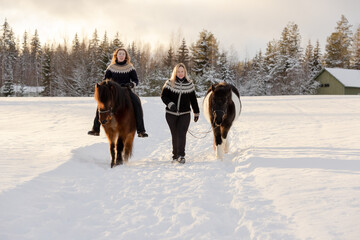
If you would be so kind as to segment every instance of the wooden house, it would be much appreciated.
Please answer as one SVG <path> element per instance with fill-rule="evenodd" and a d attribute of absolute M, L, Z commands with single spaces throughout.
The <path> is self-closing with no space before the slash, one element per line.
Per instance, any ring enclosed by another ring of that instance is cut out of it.
<path fill-rule="evenodd" d="M 360 95 L 360 70 L 349 69 L 333 68 L 323 68 L 313 79 L 317 81 L 321 84 L 316 94 L 333 95 Z"/>

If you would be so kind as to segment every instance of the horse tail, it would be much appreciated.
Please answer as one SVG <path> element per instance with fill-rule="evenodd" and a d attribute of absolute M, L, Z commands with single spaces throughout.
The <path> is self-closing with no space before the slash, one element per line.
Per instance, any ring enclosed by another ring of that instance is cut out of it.
<path fill-rule="evenodd" d="M 124 144 L 124 160 L 127 161 L 129 157 L 133 156 L 132 155 L 133 144 L 133 140 L 135 135 L 135 131 L 131 131 L 133 132 L 128 133 L 125 139 Z"/>

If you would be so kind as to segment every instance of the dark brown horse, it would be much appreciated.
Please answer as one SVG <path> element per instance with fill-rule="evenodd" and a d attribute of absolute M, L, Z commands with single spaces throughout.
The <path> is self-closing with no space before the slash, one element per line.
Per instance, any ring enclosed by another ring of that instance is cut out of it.
<path fill-rule="evenodd" d="M 97 102 L 99 113 L 99 120 L 104 129 L 109 141 L 111 157 L 111 166 L 122 164 L 127 162 L 132 153 L 132 150 L 134 135 L 136 131 L 136 124 L 133 106 L 129 93 L 130 89 L 121 86 L 115 82 L 107 79 L 99 84 L 96 84 L 94 97 Z"/>
<path fill-rule="evenodd" d="M 241 110 L 241 106 L 240 95 L 236 87 L 230 84 L 223 82 L 225 83 L 214 84 L 209 88 L 203 102 L 203 110 L 205 117 L 212 126 L 213 131 L 214 135 L 214 144 L 216 151 L 217 157 L 222 159 L 224 154 L 228 152 L 229 145 L 229 141 L 227 140 L 227 136 L 230 129 L 234 120 L 236 120 L 240 114 Z"/>

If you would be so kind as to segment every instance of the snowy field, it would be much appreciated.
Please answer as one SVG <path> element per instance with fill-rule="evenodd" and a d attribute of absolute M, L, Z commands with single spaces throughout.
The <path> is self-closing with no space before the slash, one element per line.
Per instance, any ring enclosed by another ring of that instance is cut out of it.
<path fill-rule="evenodd" d="M 159 97 L 142 98 L 145 115 L 145 124 L 150 137 L 146 139 L 135 138 L 133 156 L 127 165 L 110 168 L 110 157 L 107 140 L 103 131 L 100 137 L 87 136 L 97 107 L 93 98 L 0 98 L 0 240 L 27 239 L 42 240 L 85 239 L 236 239 L 360 239 L 360 96 L 275 96 L 271 97 L 242 97 L 243 111 L 230 132 L 230 153 L 221 161 L 216 159 L 212 143 L 212 134 L 199 134 L 208 131 L 210 127 L 202 115 L 198 123 L 191 122 L 190 128 L 200 139 L 187 134 L 187 161 L 185 165 L 171 163 L 171 137 L 164 115 L 164 106 Z"/>

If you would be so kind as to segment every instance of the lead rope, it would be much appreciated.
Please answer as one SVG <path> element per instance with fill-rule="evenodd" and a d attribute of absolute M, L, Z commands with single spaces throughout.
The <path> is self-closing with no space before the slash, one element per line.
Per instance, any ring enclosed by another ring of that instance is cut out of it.
<path fill-rule="evenodd" d="M 212 125 L 211 123 L 209 130 L 204 132 L 195 132 L 190 129 L 188 129 L 189 134 L 193 136 L 194 138 L 201 139 L 205 138 L 209 132 L 210 133 L 212 130 Z M 199 137 L 194 134 L 205 134 L 203 135 L 205 136 Z M 213 123 L 215 120 L 214 118 Z"/>
<path fill-rule="evenodd" d="M 193 136 L 193 137 L 198 139 L 202 139 L 206 137 L 208 133 L 210 133 L 212 129 L 211 125 L 209 129 L 210 130 L 203 132 L 195 132 L 189 129 L 188 130 L 189 134 Z M 204 136 L 198 137 L 200 136 L 196 136 L 196 134 L 204 134 Z"/>

